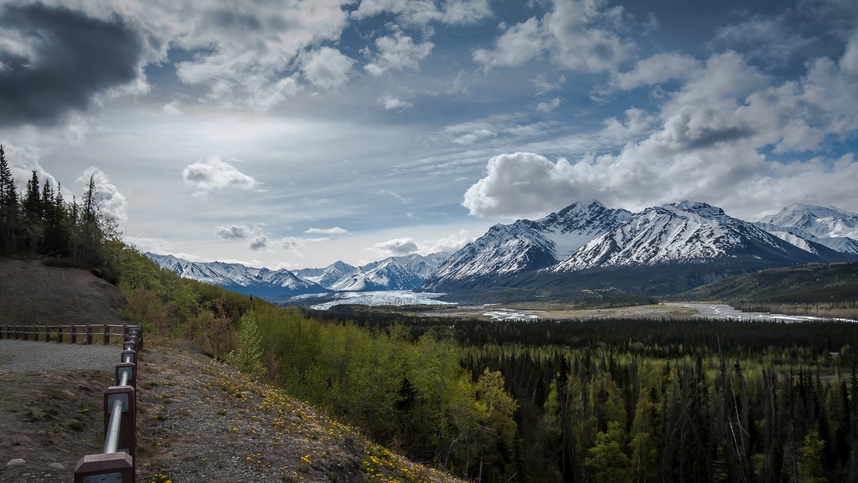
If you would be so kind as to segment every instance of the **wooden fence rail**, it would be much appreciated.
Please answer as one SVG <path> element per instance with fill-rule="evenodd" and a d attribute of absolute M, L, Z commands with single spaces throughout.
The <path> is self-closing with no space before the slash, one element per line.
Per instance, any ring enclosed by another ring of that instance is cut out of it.
<path fill-rule="evenodd" d="M 0 339 L 30 340 L 37 341 L 64 343 L 69 342 L 73 344 L 81 342 L 85 344 L 93 344 L 93 341 L 99 341 L 103 344 L 108 345 L 111 339 L 117 340 L 125 336 L 131 328 L 137 328 L 142 342 L 142 330 L 139 325 L 95 324 L 43 325 L 31 324 L 25 325 L 17 324 L 15 325 L 0 325 Z M 116 329 L 121 329 L 121 332 L 110 332 Z"/>

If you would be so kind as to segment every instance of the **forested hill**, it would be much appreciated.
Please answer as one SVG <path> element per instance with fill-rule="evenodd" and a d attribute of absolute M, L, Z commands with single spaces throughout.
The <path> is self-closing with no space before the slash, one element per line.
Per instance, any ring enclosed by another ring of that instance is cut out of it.
<path fill-rule="evenodd" d="M 733 277 L 699 287 L 675 297 L 686 300 L 722 300 L 734 303 L 821 304 L 846 304 L 854 308 L 858 300 L 858 263 L 811 264 L 795 267 L 769 269 L 742 276 Z"/>

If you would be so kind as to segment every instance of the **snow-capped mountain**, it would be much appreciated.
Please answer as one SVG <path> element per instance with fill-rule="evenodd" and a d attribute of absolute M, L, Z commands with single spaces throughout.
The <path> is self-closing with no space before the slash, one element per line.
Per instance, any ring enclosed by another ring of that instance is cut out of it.
<path fill-rule="evenodd" d="M 779 226 L 796 228 L 820 238 L 845 237 L 858 239 L 858 213 L 853 213 L 834 207 L 826 207 L 802 204 L 794 204 L 784 208 L 777 214 L 764 217 L 759 222 Z"/>
<path fill-rule="evenodd" d="M 649 208 L 638 214 L 628 223 L 604 234 L 572 253 L 569 257 L 549 269 L 554 272 L 568 272 L 600 267 L 631 266 L 650 266 L 673 263 L 706 263 L 724 259 L 763 260 L 782 265 L 820 261 L 839 261 L 843 259 L 831 250 L 808 241 L 804 250 L 763 230 L 751 223 L 728 216 L 721 209 L 701 202 L 682 201 L 675 203 Z"/>
<path fill-rule="evenodd" d="M 192 262 L 170 255 L 160 255 L 146 252 L 144 255 L 162 267 L 173 271 L 183 277 L 196 280 L 205 283 L 215 284 L 236 292 L 256 295 L 263 298 L 277 296 L 324 292 L 324 288 L 315 283 L 300 278 L 288 270 L 284 269 L 273 271 L 266 268 L 249 267 L 235 263 L 213 262 Z"/>
<path fill-rule="evenodd" d="M 288 296 L 312 293 L 323 293 L 329 291 L 410 290 L 419 287 L 427 276 L 433 272 L 446 258 L 448 254 L 438 253 L 425 256 L 414 254 L 401 257 L 393 257 L 359 267 L 355 267 L 339 261 L 323 269 L 302 269 L 297 274 L 285 269 L 273 271 L 269 269 L 249 267 L 235 263 L 211 262 L 191 262 L 174 256 L 145 253 L 146 256 L 164 268 L 171 270 L 183 277 L 221 286 L 240 293 L 252 294 L 269 299 L 281 299 Z"/>
<path fill-rule="evenodd" d="M 782 266 L 813 262 L 831 262 L 853 260 L 848 254 L 839 253 L 810 239 L 802 239 L 800 247 L 786 241 L 751 223 L 728 216 L 719 208 L 701 202 L 685 201 L 649 208 L 635 214 L 622 210 L 611 210 L 595 200 L 584 203 L 578 203 L 538 221 L 519 220 L 510 225 L 495 225 L 483 236 L 452 255 L 421 288 L 428 290 L 441 290 L 494 287 L 502 279 L 502 286 L 515 286 L 520 283 L 531 284 L 542 274 L 563 274 L 598 268 L 623 267 L 655 267 L 664 265 L 722 263 L 767 266 Z M 525 277 L 509 278 L 517 274 L 529 274 Z"/>
<path fill-rule="evenodd" d="M 573 204 L 562 210 L 535 221 L 519 220 L 510 225 L 495 225 L 484 235 L 455 253 L 424 283 L 423 288 L 429 290 L 454 282 L 487 280 L 491 277 L 532 271 L 552 266 L 588 242 L 611 230 L 628 222 L 633 217 L 630 212 L 620 209 L 609 209 L 599 202 L 593 200 Z"/>
<path fill-rule="evenodd" d="M 308 268 L 296 270 L 294 273 L 301 278 L 320 285 L 323 287 L 328 288 L 344 276 L 352 272 L 356 267 L 352 266 L 341 261 L 338 261 L 324 268 Z"/>
<path fill-rule="evenodd" d="M 426 278 L 438 268 L 446 259 L 448 254 L 442 253 L 437 253 L 424 256 L 416 254 L 399 257 L 392 257 L 356 268 L 342 276 L 339 280 L 328 286 L 330 290 L 339 291 L 399 290 L 412 290 L 421 286 Z"/>
<path fill-rule="evenodd" d="M 858 214 L 832 207 L 827 207 L 799 204 L 787 206 L 777 214 L 764 217 L 755 225 L 789 242 L 801 247 L 807 241 L 818 243 L 838 252 L 858 255 Z"/>

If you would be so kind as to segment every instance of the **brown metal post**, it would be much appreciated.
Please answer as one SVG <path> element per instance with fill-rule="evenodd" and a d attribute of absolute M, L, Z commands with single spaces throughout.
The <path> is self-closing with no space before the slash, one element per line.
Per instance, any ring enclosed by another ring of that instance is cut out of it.
<path fill-rule="evenodd" d="M 134 363 L 130 363 L 121 362 L 115 366 L 115 385 L 119 387 L 121 381 L 123 372 L 128 372 L 127 383 L 128 386 L 133 387 L 136 391 L 136 387 L 137 365 Z"/>
<path fill-rule="evenodd" d="M 50 336 L 50 327 L 49 325 L 45 325 L 44 328 L 45 338 L 45 342 L 50 342 L 51 337 Z"/>
<path fill-rule="evenodd" d="M 122 452 L 118 453 L 87 455 L 81 458 L 76 465 L 74 476 L 74 483 L 84 483 L 85 479 L 88 481 L 120 481 L 124 483 L 135 483 L 136 479 L 134 461 L 131 455 Z M 90 478 L 87 477 L 102 476 L 100 479 Z"/>
<path fill-rule="evenodd" d="M 136 455 L 136 394 L 134 388 L 129 386 L 111 386 L 104 393 L 104 432 L 107 436 L 109 429 L 111 403 L 117 398 L 121 399 L 123 402 L 122 416 L 119 431 L 118 445 L 117 450 L 129 453 L 133 459 Z"/>
<path fill-rule="evenodd" d="M 76 327 L 73 323 L 71 326 L 71 343 L 76 345 L 77 341 L 77 332 Z"/>
<path fill-rule="evenodd" d="M 109 343 L 109 326 L 108 324 L 104 324 L 103 344 L 104 345 L 108 345 Z"/>
<path fill-rule="evenodd" d="M 62 343 L 63 341 L 63 329 L 61 325 L 57 325 L 57 341 L 58 343 Z"/>
<path fill-rule="evenodd" d="M 88 324 L 86 326 L 87 330 L 86 337 L 86 344 L 91 346 L 92 342 L 92 326 Z"/>

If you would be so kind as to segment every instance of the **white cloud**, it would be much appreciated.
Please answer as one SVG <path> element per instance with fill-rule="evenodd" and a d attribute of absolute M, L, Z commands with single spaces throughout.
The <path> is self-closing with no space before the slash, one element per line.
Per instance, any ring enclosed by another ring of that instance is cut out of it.
<path fill-rule="evenodd" d="M 327 90 L 331 90 L 339 88 L 347 82 L 353 65 L 356 61 L 344 55 L 337 50 L 329 47 L 322 47 L 322 48 L 309 53 L 304 59 L 302 63 L 302 69 L 304 77 L 314 86 Z"/>
<path fill-rule="evenodd" d="M 226 106 L 246 105 L 259 110 L 269 109 L 300 89 L 294 78 L 295 60 L 317 46 L 320 42 L 338 39 L 347 24 L 347 14 L 343 10 L 344 1 L 338 0 L 299 1 L 286 3 L 252 0 L 226 5 L 211 3 L 164 3 L 160 21 L 166 23 L 165 29 L 171 32 L 171 37 L 166 39 L 187 50 L 197 52 L 191 60 L 181 62 L 176 65 L 177 74 L 182 82 L 193 85 L 207 85 L 210 89 L 209 98 Z M 331 69 L 342 69 L 342 65 L 332 65 L 321 58 L 318 49 L 311 57 L 310 66 L 302 65 L 306 77 L 316 85 L 327 89 L 341 82 L 333 73 L 322 72 L 326 66 Z"/>
<path fill-rule="evenodd" d="M 221 160 L 219 156 L 213 154 L 205 161 L 198 161 L 188 166 L 183 170 L 182 175 L 184 182 L 195 189 L 194 196 L 202 197 L 215 190 L 230 189 L 238 189 L 248 191 L 257 187 L 258 183 L 255 179 L 241 172 L 229 163 Z"/>
<path fill-rule="evenodd" d="M 106 174 L 95 166 L 89 166 L 77 180 L 77 182 L 83 184 L 85 191 L 91 178 L 93 180 L 96 190 L 96 194 L 95 198 L 100 210 L 117 221 L 127 221 L 128 217 L 127 213 L 128 207 L 128 203 L 126 197 L 121 193 L 117 187 L 110 182 Z"/>
<path fill-rule="evenodd" d="M 269 240 L 268 236 L 264 233 L 263 229 L 257 225 L 250 227 L 243 225 L 223 225 L 215 227 L 215 232 L 216 236 L 223 239 L 232 241 L 239 240 L 245 240 L 250 243 L 249 247 L 251 250 L 258 251 L 268 248 Z"/>
<path fill-rule="evenodd" d="M 631 43 L 622 39 L 616 32 L 621 29 L 624 16 L 622 7 L 607 8 L 606 0 L 552 0 L 553 9 L 540 19 L 532 17 L 507 29 L 496 40 L 493 50 L 477 49 L 472 52 L 473 60 L 487 69 L 494 67 L 517 67 L 547 51 L 554 65 L 575 71 L 590 72 L 610 72 L 630 57 L 634 47 Z"/>
<path fill-rule="evenodd" d="M 680 80 L 692 77 L 701 69 L 700 63 L 692 57 L 682 54 L 669 53 L 665 54 L 657 54 L 637 62 L 631 71 L 613 74 L 611 83 L 613 87 L 622 90 L 631 90 L 641 86 L 660 84 L 672 80 Z"/>
<path fill-rule="evenodd" d="M 795 54 L 812 43 L 814 39 L 806 38 L 788 28 L 784 15 L 773 18 L 755 17 L 740 23 L 721 27 L 717 31 L 714 38 L 710 43 L 712 47 L 719 48 L 719 50 L 730 49 L 739 51 L 749 57 L 771 64 L 779 65 L 785 63 L 789 57 Z"/>
<path fill-rule="evenodd" d="M 340 227 L 334 227 L 332 228 L 311 228 L 307 229 L 304 233 L 310 234 L 325 235 L 329 235 L 333 236 L 350 234 L 349 231 Z"/>
<path fill-rule="evenodd" d="M 542 75 L 538 75 L 533 81 L 534 85 L 536 88 L 536 95 L 544 95 L 550 92 L 558 90 L 562 88 L 566 81 L 565 76 L 561 75 L 556 82 L 551 82 Z"/>
<path fill-rule="evenodd" d="M 374 77 L 379 77 L 391 70 L 403 70 L 407 69 L 416 70 L 420 62 L 429 56 L 434 46 L 431 42 L 414 43 L 412 38 L 397 30 L 393 35 L 378 38 L 375 42 L 378 54 L 372 57 L 372 61 L 363 68 Z"/>
<path fill-rule="evenodd" d="M 560 158 L 556 163 L 532 152 L 497 155 L 488 161 L 486 175 L 465 192 L 463 204 L 475 216 L 536 216 L 557 210 L 576 200 L 596 198 L 611 206 L 620 206 L 633 210 L 685 198 L 711 202 L 736 215 L 751 217 L 766 209 L 775 210 L 789 203 L 810 202 L 816 199 L 843 200 L 847 207 L 855 202 L 848 199 L 858 180 L 858 166 L 851 152 L 832 160 L 823 156 L 807 161 L 792 161 L 791 153 L 817 150 L 829 139 L 836 139 L 858 129 L 858 115 L 844 99 L 858 99 L 858 33 L 850 39 L 844 54 L 837 62 L 823 57 L 809 64 L 807 76 L 798 81 L 778 82 L 747 63 L 746 59 L 735 51 L 712 55 L 676 92 L 672 92 L 655 115 L 639 109 L 627 109 L 625 119 L 608 118 L 599 137 L 602 142 L 625 143 L 617 154 L 588 154 L 573 162 Z M 771 160 L 763 153 L 770 149 L 779 156 Z"/>
<path fill-rule="evenodd" d="M 515 25 L 506 30 L 495 42 L 495 47 L 493 51 L 482 49 L 476 49 L 472 54 L 473 60 L 487 68 L 496 67 L 517 67 L 540 55 L 544 49 L 547 41 L 546 36 L 541 28 L 540 21 L 534 17 Z"/>
<path fill-rule="evenodd" d="M 181 106 L 177 100 L 173 100 L 163 105 L 163 110 L 166 114 L 171 115 L 181 115 L 182 113 L 179 106 Z"/>
<path fill-rule="evenodd" d="M 358 8 L 351 14 L 353 18 L 359 20 L 387 13 L 395 15 L 401 23 L 410 25 L 425 26 L 433 22 L 439 22 L 452 25 L 461 25 L 475 23 L 489 16 L 491 12 L 487 0 L 362 0 Z"/>
<path fill-rule="evenodd" d="M 404 238 L 394 239 L 374 244 L 370 249 L 382 256 L 403 256 L 418 252 L 418 246 L 414 239 L 409 237 Z"/>
<path fill-rule="evenodd" d="M 218 237 L 229 240 L 244 239 L 251 235 L 254 231 L 252 229 L 244 225 L 225 225 L 215 227 L 215 233 Z"/>
<path fill-rule="evenodd" d="M 473 144 L 482 140 L 494 137 L 496 136 L 496 133 L 489 129 L 479 129 L 469 133 L 461 136 L 452 140 L 454 144 L 466 145 Z"/>
<path fill-rule="evenodd" d="M 385 110 L 392 110 L 401 111 L 407 109 L 409 109 L 413 107 L 412 103 L 403 100 L 398 98 L 393 97 L 389 95 L 385 95 L 380 101 L 384 107 Z"/>
<path fill-rule="evenodd" d="M 541 102 L 537 104 L 536 110 L 540 112 L 547 113 L 552 111 L 556 109 L 560 106 L 561 102 L 560 98 L 554 98 L 547 101 Z"/>
<path fill-rule="evenodd" d="M 537 154 L 520 152 L 495 156 L 488 161 L 487 175 L 467 190 L 464 196 L 463 204 L 473 215 L 485 217 L 506 216 L 527 216 L 549 212 L 559 206 L 565 206 L 578 199 L 578 192 L 570 178 L 571 171 L 568 162 L 561 158 L 556 164 Z"/>
<path fill-rule="evenodd" d="M 421 253 L 426 254 L 441 252 L 454 252 L 465 246 L 467 244 L 475 240 L 475 237 L 470 235 L 467 230 L 462 229 L 458 233 L 454 233 L 444 237 L 422 243 Z"/>

